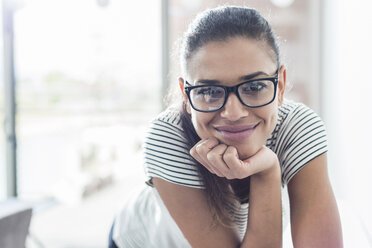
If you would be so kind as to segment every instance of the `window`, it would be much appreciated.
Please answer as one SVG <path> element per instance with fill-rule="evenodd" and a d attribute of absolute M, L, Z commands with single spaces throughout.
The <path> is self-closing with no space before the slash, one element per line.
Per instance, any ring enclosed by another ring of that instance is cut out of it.
<path fill-rule="evenodd" d="M 15 41 L 17 89 L 18 181 L 19 198 L 32 199 L 51 197 L 64 201 L 74 201 L 88 194 L 114 178 L 128 172 L 129 165 L 133 163 L 137 164 L 135 155 L 139 150 L 144 128 L 149 120 L 159 112 L 161 107 L 160 92 L 161 86 L 160 65 L 160 9 L 158 1 L 146 1 L 146 7 L 139 1 L 126 1 L 56 0 L 37 0 L 27 2 L 15 15 Z"/>

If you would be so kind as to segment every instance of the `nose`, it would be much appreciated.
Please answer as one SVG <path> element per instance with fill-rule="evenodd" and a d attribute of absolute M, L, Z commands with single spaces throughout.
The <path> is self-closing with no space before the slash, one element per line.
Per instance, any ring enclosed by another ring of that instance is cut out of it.
<path fill-rule="evenodd" d="M 231 121 L 236 121 L 249 115 L 249 111 L 248 111 L 247 107 L 242 104 L 236 94 L 232 93 L 230 93 L 223 108 L 221 112 L 221 117 L 225 118 Z"/>

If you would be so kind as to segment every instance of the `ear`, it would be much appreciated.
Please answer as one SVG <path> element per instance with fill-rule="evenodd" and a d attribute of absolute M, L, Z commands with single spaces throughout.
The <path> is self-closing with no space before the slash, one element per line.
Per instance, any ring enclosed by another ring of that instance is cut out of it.
<path fill-rule="evenodd" d="M 278 77 L 279 81 L 277 86 L 278 96 L 277 94 L 278 100 L 278 105 L 280 106 L 282 105 L 284 100 L 284 96 L 286 84 L 287 77 L 286 76 L 286 69 L 284 65 L 282 65 L 279 70 Z"/>
<path fill-rule="evenodd" d="M 191 109 L 187 94 L 186 94 L 184 89 L 185 81 L 182 77 L 180 77 L 178 78 L 179 82 L 179 86 L 182 93 L 184 103 L 185 103 L 187 113 L 190 114 L 191 114 Z"/>

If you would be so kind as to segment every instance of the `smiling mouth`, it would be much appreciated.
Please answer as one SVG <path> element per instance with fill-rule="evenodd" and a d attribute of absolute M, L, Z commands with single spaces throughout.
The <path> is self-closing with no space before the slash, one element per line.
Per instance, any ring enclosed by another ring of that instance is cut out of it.
<path fill-rule="evenodd" d="M 215 128 L 222 138 L 233 141 L 237 141 L 245 139 L 252 135 L 259 123 L 256 124 L 250 125 L 241 125 L 237 126 L 231 125 L 219 126 L 215 127 Z"/>

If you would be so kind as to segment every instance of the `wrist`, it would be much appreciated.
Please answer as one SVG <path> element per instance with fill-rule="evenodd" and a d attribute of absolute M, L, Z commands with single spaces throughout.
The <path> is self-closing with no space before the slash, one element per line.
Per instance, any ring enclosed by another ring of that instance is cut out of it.
<path fill-rule="evenodd" d="M 265 179 L 269 179 L 271 180 L 277 178 L 281 179 L 281 171 L 280 164 L 276 156 L 275 157 L 269 167 L 262 171 L 251 176 L 261 180 Z"/>

